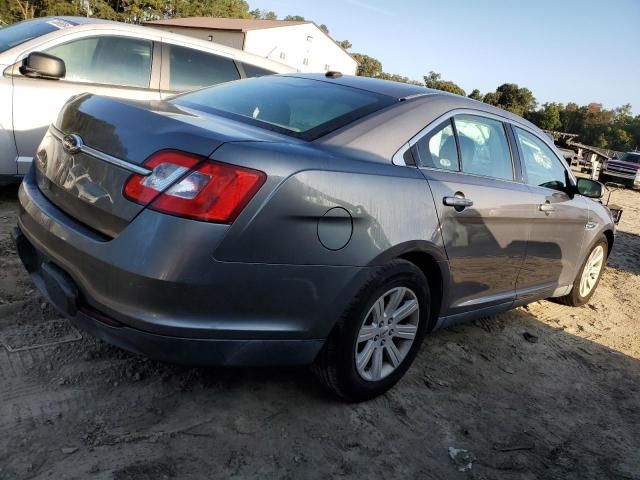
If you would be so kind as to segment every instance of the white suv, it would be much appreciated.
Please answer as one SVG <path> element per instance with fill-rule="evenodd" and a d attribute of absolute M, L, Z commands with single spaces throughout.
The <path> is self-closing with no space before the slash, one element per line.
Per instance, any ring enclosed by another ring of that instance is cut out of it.
<path fill-rule="evenodd" d="M 287 73 L 293 71 L 290 67 L 232 48 L 150 28 L 115 22 L 78 17 L 49 17 L 19 23 L 0 30 L 0 174 L 0 184 L 15 181 L 27 172 L 36 149 L 46 130 L 68 97 L 85 92 L 117 97 L 144 100 L 158 100 L 174 94 L 222 82 L 274 73 Z"/>

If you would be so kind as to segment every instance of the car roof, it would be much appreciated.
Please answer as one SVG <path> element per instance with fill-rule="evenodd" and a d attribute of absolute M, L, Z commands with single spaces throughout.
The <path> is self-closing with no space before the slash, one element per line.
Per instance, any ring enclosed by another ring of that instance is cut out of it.
<path fill-rule="evenodd" d="M 295 72 L 295 69 L 281 63 L 234 48 L 212 42 L 165 31 L 160 29 L 107 20 L 91 18 L 70 16 L 50 16 L 32 20 L 32 22 L 57 20 L 68 23 L 67 27 L 31 40 L 15 47 L 21 49 L 27 50 L 46 38 L 55 38 L 65 30 L 81 31 L 112 30 L 119 30 L 133 33 L 138 32 L 142 34 L 158 36 L 169 42 L 185 46 L 196 47 L 213 52 L 218 52 L 233 57 L 236 61 L 246 62 L 280 73 L 286 73 Z"/>
<path fill-rule="evenodd" d="M 315 80 L 342 85 L 396 98 L 397 100 L 418 96 L 443 93 L 440 91 L 420 86 L 368 77 L 348 75 L 343 75 L 338 72 L 328 72 L 324 74 L 320 73 L 303 73 L 287 74 L 290 76 Z"/>

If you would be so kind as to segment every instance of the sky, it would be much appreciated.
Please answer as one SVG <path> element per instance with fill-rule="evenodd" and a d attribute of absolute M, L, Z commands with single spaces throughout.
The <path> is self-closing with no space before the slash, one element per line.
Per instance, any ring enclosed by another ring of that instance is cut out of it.
<path fill-rule="evenodd" d="M 274 10 L 281 19 L 289 14 L 302 16 L 319 24 L 327 24 L 333 39 L 341 40 L 348 39 L 353 45 L 351 52 L 364 53 L 381 60 L 384 71 L 420 80 L 431 70 L 441 73 L 443 79 L 454 81 L 469 93 L 477 87 L 483 94 L 504 83 L 516 83 L 531 89 L 539 103 L 551 102 L 602 103 L 605 108 L 614 108 L 630 102 L 635 114 L 640 114 L 640 0 L 538 0 L 532 1 L 502 0 L 249 0 L 251 8 Z"/>

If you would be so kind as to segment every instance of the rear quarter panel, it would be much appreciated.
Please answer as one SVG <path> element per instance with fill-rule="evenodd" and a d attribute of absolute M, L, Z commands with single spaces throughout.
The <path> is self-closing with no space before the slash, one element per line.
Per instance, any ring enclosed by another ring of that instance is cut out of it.
<path fill-rule="evenodd" d="M 326 152 L 303 145 L 263 144 L 226 144 L 214 153 L 215 159 L 259 169 L 267 172 L 269 179 L 258 195 L 238 219 L 214 254 L 217 260 L 287 264 L 369 266 L 384 261 L 386 251 L 402 251 L 404 245 L 420 250 L 434 250 L 436 255 L 444 257 L 436 213 L 428 184 L 416 169 L 332 156 Z M 328 248 L 319 240 L 325 226 L 318 227 L 321 223 L 348 241 L 343 248 Z M 337 208 L 340 213 L 337 218 L 322 218 L 328 211 Z"/>

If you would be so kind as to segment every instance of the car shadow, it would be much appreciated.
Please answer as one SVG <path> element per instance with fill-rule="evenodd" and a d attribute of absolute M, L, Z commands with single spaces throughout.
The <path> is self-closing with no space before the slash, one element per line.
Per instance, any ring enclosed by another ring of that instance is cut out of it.
<path fill-rule="evenodd" d="M 614 245 L 608 261 L 608 265 L 619 270 L 625 271 L 635 275 L 640 275 L 640 239 L 638 235 L 620 230 L 617 230 Z"/>

